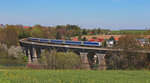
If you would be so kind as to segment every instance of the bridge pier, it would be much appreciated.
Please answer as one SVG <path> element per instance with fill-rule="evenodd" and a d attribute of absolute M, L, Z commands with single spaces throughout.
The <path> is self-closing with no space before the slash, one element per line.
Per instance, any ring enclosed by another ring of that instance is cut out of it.
<path fill-rule="evenodd" d="M 25 54 L 26 52 L 26 48 L 24 47 L 22 47 L 22 53 Z"/>
<path fill-rule="evenodd" d="M 35 51 L 37 51 L 34 47 L 33 49 L 33 53 L 32 51 L 33 55 L 33 64 L 34 64 L 38 65 L 37 52 Z"/>
<path fill-rule="evenodd" d="M 96 54 L 98 58 L 98 69 L 102 70 L 106 70 L 106 63 L 105 58 L 105 54 L 96 53 Z"/>
<path fill-rule="evenodd" d="M 87 53 L 85 52 L 80 52 L 81 58 L 81 65 L 82 69 L 90 70 L 90 67 L 88 62 Z"/>
<path fill-rule="evenodd" d="M 31 58 L 31 54 L 29 50 L 27 48 L 26 51 L 26 55 L 28 58 L 28 63 L 32 63 Z"/>
<path fill-rule="evenodd" d="M 40 48 L 36 48 L 37 59 L 42 58 L 40 57 L 41 53 L 41 49 Z"/>

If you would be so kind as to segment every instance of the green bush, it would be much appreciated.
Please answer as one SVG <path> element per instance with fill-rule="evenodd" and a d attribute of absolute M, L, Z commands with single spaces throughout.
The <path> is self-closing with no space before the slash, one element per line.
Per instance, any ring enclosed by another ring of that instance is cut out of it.
<path fill-rule="evenodd" d="M 54 52 L 49 53 L 51 52 L 45 52 L 40 56 L 42 57 L 40 61 L 41 65 L 46 68 L 51 69 L 75 69 L 80 67 L 80 60 L 78 56 L 79 55 L 77 55 L 73 53 L 63 53 L 61 52 L 57 53 L 53 51 Z"/>
<path fill-rule="evenodd" d="M 60 53 L 56 53 L 56 62 L 55 66 L 56 64 L 56 69 L 74 69 L 78 66 L 80 61 L 78 55 L 77 55 L 73 53 L 64 53 L 58 52 Z"/>

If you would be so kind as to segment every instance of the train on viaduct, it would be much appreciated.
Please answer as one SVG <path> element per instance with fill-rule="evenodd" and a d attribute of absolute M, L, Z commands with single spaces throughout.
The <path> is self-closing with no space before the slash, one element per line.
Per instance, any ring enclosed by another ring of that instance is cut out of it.
<path fill-rule="evenodd" d="M 98 64 L 98 69 L 103 70 L 105 70 L 107 66 L 107 60 L 109 59 L 107 55 L 108 52 L 116 53 L 121 51 L 121 50 L 106 48 L 104 48 L 100 47 L 101 43 L 96 43 L 98 42 L 93 43 L 85 42 L 86 43 L 82 42 L 74 42 L 81 45 L 73 45 L 72 46 L 71 41 L 67 41 L 66 43 L 68 44 L 65 44 L 65 41 L 59 40 L 60 41 L 56 40 L 44 39 L 38 38 L 34 38 L 28 37 L 30 38 L 26 38 L 19 40 L 21 46 L 23 50 L 23 52 L 28 58 L 28 63 L 31 63 L 39 65 L 38 64 L 38 60 L 43 51 L 45 51 L 45 50 L 50 52 L 54 50 L 57 52 L 63 52 L 67 53 L 69 52 L 73 52 L 79 56 L 81 57 L 82 69 L 86 69 L 88 70 L 93 69 L 93 62 L 97 62 Z M 121 55 L 117 56 L 114 57 L 121 58 Z M 150 53 L 150 52 L 144 51 L 142 52 L 146 53 Z M 91 46 L 94 45 L 96 46 Z M 111 57 L 110 55 L 109 57 Z"/>

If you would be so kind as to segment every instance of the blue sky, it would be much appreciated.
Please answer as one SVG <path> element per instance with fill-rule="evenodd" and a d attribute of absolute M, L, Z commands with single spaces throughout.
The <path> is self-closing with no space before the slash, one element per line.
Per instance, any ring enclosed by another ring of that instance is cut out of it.
<path fill-rule="evenodd" d="M 100 27 L 104 29 L 118 30 L 123 29 L 141 29 L 150 28 L 150 0 L 0 0 L 0 24 L 19 24 L 28 25 L 32 26 L 36 24 L 40 24 L 46 26 L 64 25 L 69 24 L 73 24 L 78 25 L 83 28 L 96 28 Z"/>

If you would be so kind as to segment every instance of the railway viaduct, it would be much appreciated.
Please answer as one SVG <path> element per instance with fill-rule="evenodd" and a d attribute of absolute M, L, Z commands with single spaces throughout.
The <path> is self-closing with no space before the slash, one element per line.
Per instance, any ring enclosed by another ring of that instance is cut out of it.
<path fill-rule="evenodd" d="M 26 37 L 25 39 L 23 39 L 19 40 L 21 46 L 23 50 L 23 52 L 28 58 L 28 63 L 38 64 L 38 59 L 40 58 L 40 54 L 44 51 L 46 50 L 52 52 L 50 51 L 56 50 L 56 52 L 65 52 L 65 53 L 69 52 L 73 52 L 80 56 L 81 58 L 82 65 L 83 69 L 87 69 L 89 70 L 93 68 L 93 62 L 95 62 L 95 60 L 97 60 L 98 64 L 98 69 L 103 70 L 107 69 L 106 68 L 106 53 L 110 51 L 114 53 L 116 53 L 122 50 L 117 50 L 108 48 L 92 47 L 76 46 L 65 45 L 57 44 L 51 44 L 43 43 L 33 42 L 27 41 Z M 145 53 L 150 53 L 150 52 L 144 51 L 142 52 Z M 96 59 L 94 59 L 95 58 L 96 56 Z"/>

